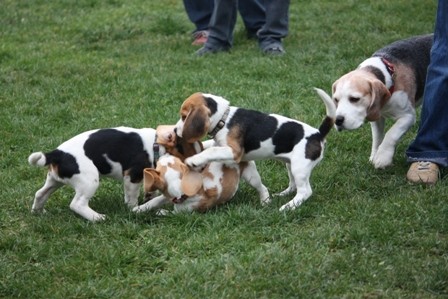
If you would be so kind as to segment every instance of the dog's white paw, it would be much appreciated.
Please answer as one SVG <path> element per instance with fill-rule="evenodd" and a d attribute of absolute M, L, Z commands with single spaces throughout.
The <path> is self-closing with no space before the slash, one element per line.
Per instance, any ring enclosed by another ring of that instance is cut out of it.
<path fill-rule="evenodd" d="M 286 196 L 296 192 L 296 188 L 290 187 L 289 187 L 284 190 L 280 192 L 275 194 L 277 196 Z"/>
<path fill-rule="evenodd" d="M 195 170 L 201 170 L 203 167 L 205 163 L 204 162 L 201 158 L 196 155 L 191 157 L 190 157 L 185 160 L 185 164 L 194 169 Z"/>
<path fill-rule="evenodd" d="M 266 197 L 262 197 L 260 201 L 261 201 L 262 206 L 265 206 L 271 203 L 271 199 L 269 195 Z"/>
<path fill-rule="evenodd" d="M 392 165 L 394 151 L 381 151 L 379 150 L 376 154 L 374 158 L 372 159 L 372 163 L 376 169 L 384 169 L 387 167 Z"/>
<path fill-rule="evenodd" d="M 31 212 L 33 214 L 37 214 L 35 215 L 40 214 L 44 214 L 48 212 L 46 210 L 42 208 L 43 209 L 32 209 Z"/>
<path fill-rule="evenodd" d="M 166 209 L 159 209 L 158 211 L 157 209 L 156 215 L 159 216 L 165 216 L 171 214 L 172 212 Z"/>
<path fill-rule="evenodd" d="M 291 201 L 289 202 L 281 207 L 281 208 L 278 210 L 282 212 L 283 211 L 293 210 L 297 208 L 297 206 L 293 203 L 295 202 Z"/>

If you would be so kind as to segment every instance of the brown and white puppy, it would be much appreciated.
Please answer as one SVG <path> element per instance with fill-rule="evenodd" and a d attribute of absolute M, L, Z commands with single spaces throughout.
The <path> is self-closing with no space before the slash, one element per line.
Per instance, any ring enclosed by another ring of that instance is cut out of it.
<path fill-rule="evenodd" d="M 173 130 L 174 126 L 158 126 L 157 131 L 151 128 L 138 129 L 126 127 L 93 130 L 82 133 L 64 142 L 54 150 L 48 153 L 38 152 L 32 153 L 27 160 L 32 165 L 49 167 L 44 186 L 36 192 L 32 208 L 33 213 L 44 211 L 44 206 L 51 194 L 65 184 L 71 186 L 75 191 L 75 195 L 70 204 L 70 208 L 75 212 L 86 219 L 92 221 L 105 220 L 105 215 L 98 213 L 89 207 L 89 202 L 98 188 L 100 176 L 108 176 L 124 182 L 124 201 L 131 208 L 138 204 L 138 197 L 143 176 L 143 168 L 154 167 L 159 156 L 168 152 L 182 159 L 202 151 L 202 146 L 200 142 L 194 143 L 188 143 L 180 139 L 176 139 Z"/>
<path fill-rule="evenodd" d="M 207 148 L 202 152 L 186 159 L 185 163 L 193 168 L 203 166 L 213 161 L 238 163 L 245 161 L 273 158 L 285 162 L 288 170 L 289 186 L 279 195 L 286 195 L 296 191 L 295 197 L 280 209 L 295 209 L 312 194 L 309 178 L 313 169 L 323 157 L 323 153 L 326 136 L 334 125 L 336 107 L 329 97 L 322 97 L 327 110 L 327 115 L 318 130 L 304 123 L 277 114 L 266 114 L 261 112 L 230 106 L 229 101 L 219 96 L 201 93 L 195 93 L 185 100 L 180 109 L 181 118 L 176 125 L 178 135 L 190 142 L 194 142 L 208 135 L 214 138 L 215 145 Z"/>
<path fill-rule="evenodd" d="M 161 195 L 133 209 L 134 212 L 142 212 L 160 208 L 168 203 L 174 204 L 174 212 L 188 212 L 195 211 L 204 212 L 214 207 L 225 203 L 233 198 L 238 188 L 241 177 L 258 190 L 262 202 L 270 197 L 266 187 L 262 183 L 254 162 L 229 163 L 211 162 L 200 172 L 192 170 L 179 159 L 169 154 L 163 156 L 158 160 L 156 169 L 148 168 L 144 170 L 144 188 L 146 192 L 161 191 Z"/>
<path fill-rule="evenodd" d="M 359 128 L 366 121 L 370 121 L 372 134 L 372 145 L 370 159 L 376 169 L 381 169 L 391 165 L 397 143 L 416 121 L 416 107 L 421 104 L 419 100 L 423 94 L 427 69 L 429 63 L 430 51 L 433 39 L 433 34 L 418 36 L 403 40 L 397 41 L 377 51 L 369 58 L 361 63 L 358 68 L 344 75 L 334 82 L 332 86 L 332 97 L 337 107 L 336 114 L 336 126 L 338 130 L 353 130 Z M 387 118 L 393 119 L 394 123 L 385 135 L 385 122 Z"/>

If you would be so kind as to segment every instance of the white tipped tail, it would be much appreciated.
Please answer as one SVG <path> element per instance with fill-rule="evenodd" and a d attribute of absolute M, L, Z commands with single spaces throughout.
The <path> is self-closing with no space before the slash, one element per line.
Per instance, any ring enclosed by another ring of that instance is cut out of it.
<path fill-rule="evenodd" d="M 314 89 L 323 101 L 326 107 L 326 115 L 332 119 L 335 120 L 336 116 L 336 106 L 330 96 L 323 90 L 318 88 L 314 88 Z"/>
<path fill-rule="evenodd" d="M 46 158 L 44 153 L 40 152 L 34 152 L 36 153 L 32 153 L 28 158 L 28 161 L 30 165 L 40 166 L 42 167 L 46 165 Z"/>

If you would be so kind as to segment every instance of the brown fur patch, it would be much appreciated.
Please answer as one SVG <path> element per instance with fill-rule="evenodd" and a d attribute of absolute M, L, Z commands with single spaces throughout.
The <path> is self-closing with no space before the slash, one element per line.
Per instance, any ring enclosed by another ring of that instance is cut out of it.
<path fill-rule="evenodd" d="M 229 131 L 227 137 L 227 145 L 232 149 L 234 157 L 234 161 L 238 163 L 240 162 L 244 154 L 243 137 L 243 135 L 241 129 L 238 125 L 234 125 Z"/>
<path fill-rule="evenodd" d="M 185 140 L 191 143 L 197 141 L 201 139 L 207 134 L 210 124 L 210 120 L 209 120 L 211 112 L 207 107 L 205 99 L 201 93 L 195 93 L 185 100 L 182 105 L 180 109 L 180 114 L 181 118 L 184 122 L 183 130 L 182 135 Z"/>

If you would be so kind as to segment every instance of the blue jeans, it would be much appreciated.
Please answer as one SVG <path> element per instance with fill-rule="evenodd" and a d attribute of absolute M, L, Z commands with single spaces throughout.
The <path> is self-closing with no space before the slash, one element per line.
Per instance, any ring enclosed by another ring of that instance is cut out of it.
<path fill-rule="evenodd" d="M 424 101 L 422 106 L 420 126 L 416 138 L 407 149 L 406 154 L 409 162 L 422 161 L 427 161 L 435 163 L 443 167 L 448 167 L 448 1 L 444 0 L 439 0 L 434 33 L 434 43 L 431 50 L 430 61 L 427 74 L 424 96 Z"/>
<path fill-rule="evenodd" d="M 238 8 L 249 36 L 256 36 L 256 32 L 262 27 L 265 21 L 265 9 L 259 0 L 245 0 L 241 1 L 238 1 Z M 214 7 L 214 0 L 184 0 L 183 2 L 187 14 L 191 22 L 195 24 L 195 31 L 208 30 Z"/>
<path fill-rule="evenodd" d="M 264 48 L 273 44 L 281 44 L 281 39 L 285 37 L 288 33 L 288 20 L 289 0 L 264 0 L 265 10 L 257 9 L 258 20 L 262 17 L 260 29 L 257 34 L 259 41 L 260 47 Z M 245 3 L 248 5 L 248 0 L 215 0 L 215 6 L 210 23 L 210 34 L 206 46 L 214 48 L 227 49 L 231 48 L 233 43 L 233 33 L 237 18 L 237 5 Z M 261 7 L 260 0 L 256 0 L 253 7 Z"/>

